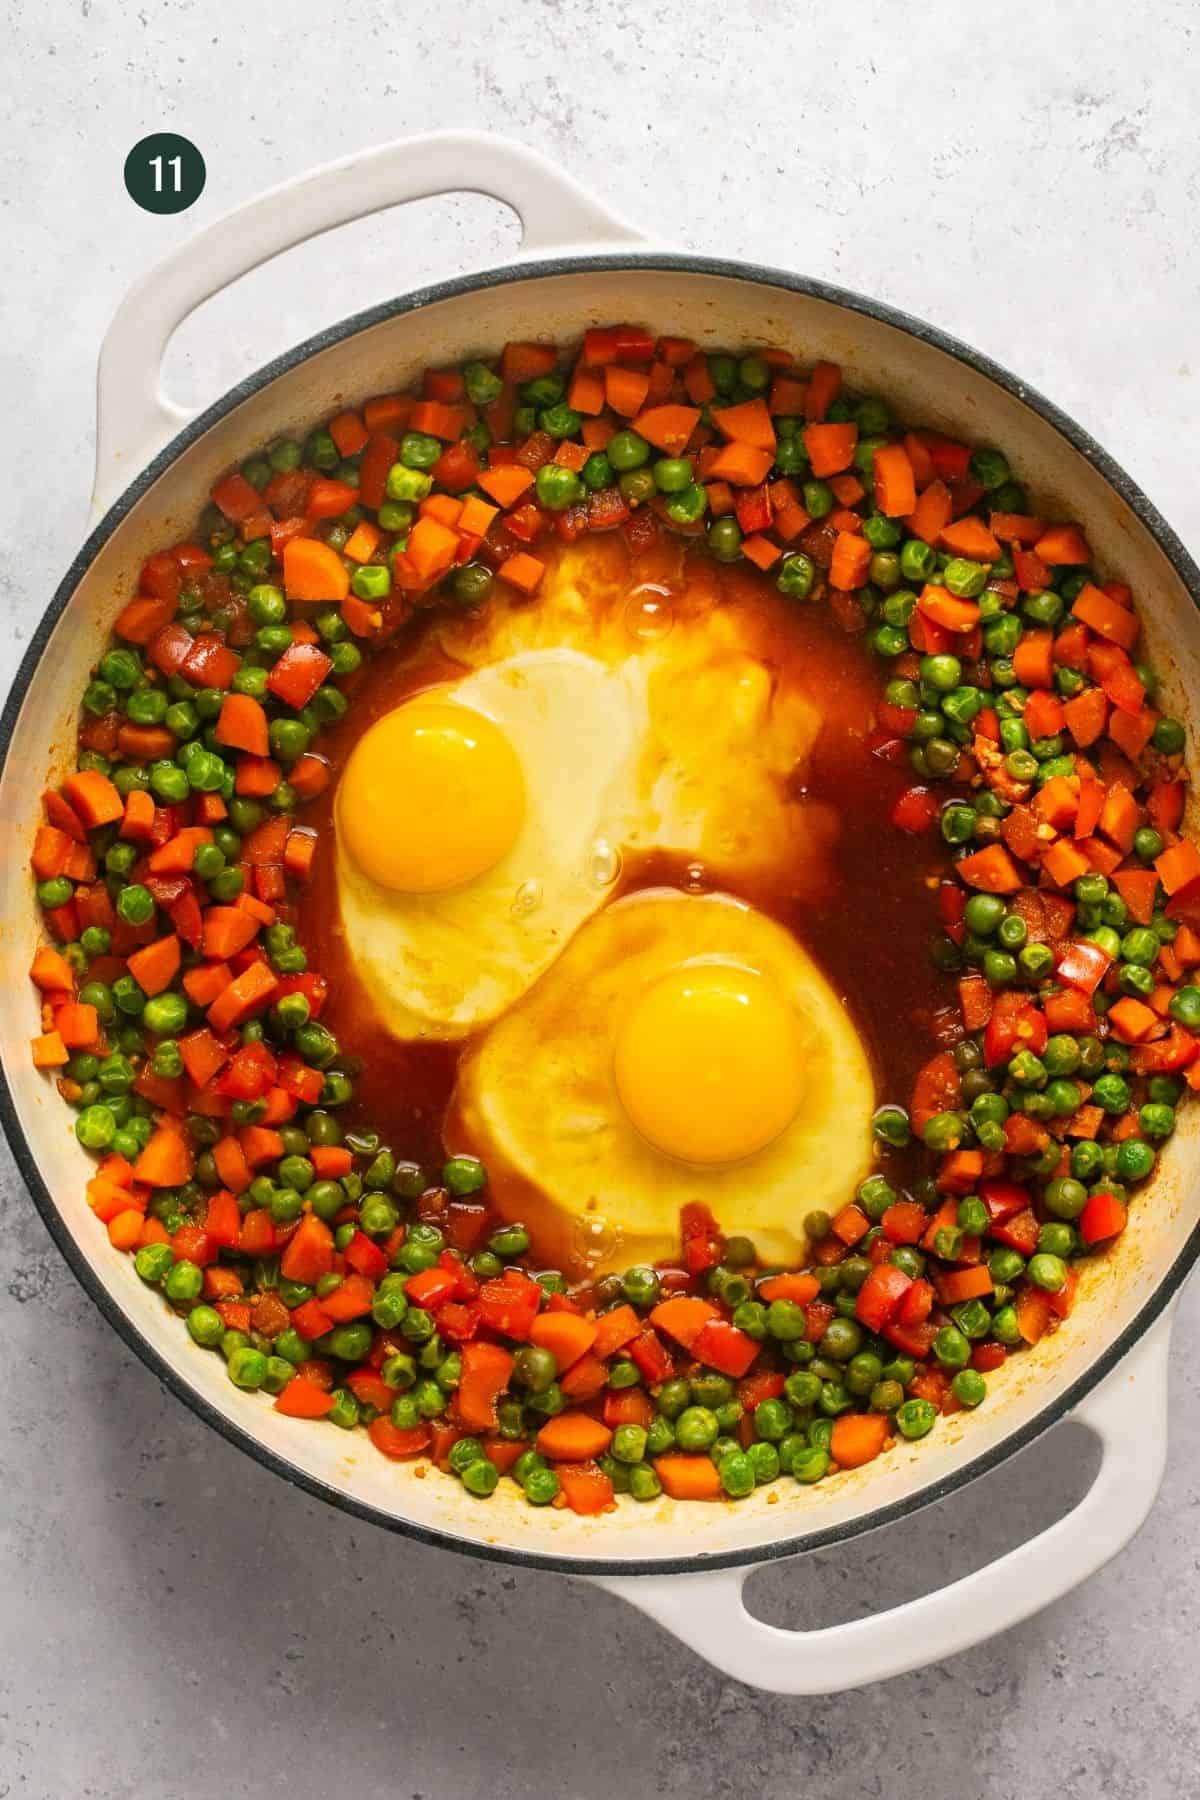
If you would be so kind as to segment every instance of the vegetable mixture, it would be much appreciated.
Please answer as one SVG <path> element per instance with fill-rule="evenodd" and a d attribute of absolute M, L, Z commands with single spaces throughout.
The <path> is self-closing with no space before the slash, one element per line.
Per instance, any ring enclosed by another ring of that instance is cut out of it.
<path fill-rule="evenodd" d="M 483 1500 L 506 1478 L 532 1503 L 603 1513 L 617 1497 L 736 1500 L 775 1480 L 811 1484 L 933 1430 L 940 1414 L 981 1405 L 992 1373 L 1070 1314 L 1081 1260 L 1114 1243 L 1200 1069 L 1200 849 L 1184 834 L 1184 726 L 1158 707 L 1129 588 L 1097 571 L 1081 525 L 1038 518 L 1003 453 L 897 424 L 880 398 L 847 394 L 835 364 L 803 369 L 778 349 L 721 355 L 627 326 L 588 331 L 573 351 L 527 342 L 339 413 L 304 442 L 278 441 L 217 482 L 194 538 L 151 557 L 84 694 L 77 769 L 45 797 L 32 860 L 47 938 L 30 971 L 44 1010 L 32 1055 L 75 1111 L 78 1140 L 98 1158 L 87 1199 L 111 1239 L 241 1389 L 263 1391 L 281 1413 L 366 1433 L 385 1457 L 430 1459 Z M 485 606 L 496 588 L 536 601 L 549 545 L 616 530 L 635 553 L 672 532 L 861 633 L 885 672 L 870 755 L 912 768 L 891 822 L 944 847 L 929 984 L 957 988 L 944 1046 L 875 1117 L 879 1166 L 839 1212 L 808 1217 L 811 1267 L 764 1268 L 747 1238 L 724 1237 L 702 1205 L 684 1207 L 678 1262 L 576 1284 L 537 1265 L 528 1230 L 489 1213 L 486 1168 L 461 1155 L 430 1171 L 373 1131 L 341 1124 L 358 1065 L 320 1019 L 329 986 L 296 938 L 296 903 L 321 848 L 304 808 L 333 778 L 320 733 L 350 707 L 360 666 L 423 608 Z"/>

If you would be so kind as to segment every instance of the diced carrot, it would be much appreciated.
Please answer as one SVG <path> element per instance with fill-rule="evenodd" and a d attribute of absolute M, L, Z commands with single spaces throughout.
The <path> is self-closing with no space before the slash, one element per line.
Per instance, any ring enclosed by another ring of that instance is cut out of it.
<path fill-rule="evenodd" d="M 870 1229 L 870 1221 L 860 1207 L 853 1204 L 848 1204 L 840 1209 L 834 1216 L 831 1225 L 831 1232 L 840 1242 L 849 1247 L 860 1241 Z"/>
<path fill-rule="evenodd" d="M 720 1499 L 723 1491 L 720 1474 L 708 1455 L 669 1452 L 654 1459 L 654 1468 L 665 1493 L 673 1499 L 695 1501 Z"/>
<path fill-rule="evenodd" d="M 932 481 L 922 490 L 916 506 L 905 522 L 911 534 L 932 545 L 939 543 L 942 531 L 951 520 L 953 508 L 949 491 L 940 478 Z"/>
<path fill-rule="evenodd" d="M 993 1281 L 986 1265 L 981 1263 L 974 1266 L 951 1271 L 939 1277 L 937 1281 L 938 1297 L 945 1307 L 989 1294 L 993 1291 Z"/>
<path fill-rule="evenodd" d="M 138 1210 L 129 1208 L 116 1214 L 109 1222 L 107 1229 L 110 1242 L 115 1248 L 124 1251 L 130 1251 L 136 1248 L 140 1240 L 143 1223 L 143 1214 Z"/>
<path fill-rule="evenodd" d="M 1086 583 L 1073 602 L 1072 613 L 1098 635 L 1128 651 L 1133 648 L 1139 633 L 1137 614 L 1113 600 L 1094 584 Z"/>
<path fill-rule="evenodd" d="M 314 1382 L 296 1376 L 289 1381 L 274 1399 L 275 1410 L 289 1417 L 310 1420 L 326 1417 L 336 1404 L 334 1393 L 322 1391 Z"/>
<path fill-rule="evenodd" d="M 154 941 L 130 954 L 127 960 L 129 971 L 148 997 L 158 994 L 170 986 L 182 962 L 179 936 L 170 935 Z"/>
<path fill-rule="evenodd" d="M 773 566 L 780 558 L 782 553 L 779 547 L 768 538 L 758 533 L 743 539 L 741 547 L 743 555 L 758 568 L 765 571 Z"/>
<path fill-rule="evenodd" d="M 940 534 L 940 544 L 943 549 L 953 555 L 985 563 L 997 561 L 1001 554 L 1001 547 L 994 535 L 982 521 L 974 517 L 963 517 L 946 526 Z"/>
<path fill-rule="evenodd" d="M 193 1157 L 187 1141 L 179 1129 L 169 1126 L 160 1126 L 152 1134 L 133 1166 L 134 1180 L 151 1187 L 179 1186 L 191 1179 L 193 1168 Z"/>
<path fill-rule="evenodd" d="M 1137 924 L 1149 925 L 1153 914 L 1158 881 L 1157 872 L 1150 870 L 1129 869 L 1115 871 L 1111 878 L 1114 886 Z"/>
<path fill-rule="evenodd" d="M 1131 996 L 1124 996 L 1111 1006 L 1108 1016 L 1109 1022 L 1123 1042 L 1139 1043 L 1146 1039 L 1158 1024 L 1158 1018 L 1152 1009 Z"/>
<path fill-rule="evenodd" d="M 1075 525 L 1060 525 L 1051 527 L 1043 533 L 1034 546 L 1037 555 L 1049 567 L 1087 565 L 1091 559 L 1091 552 L 1084 534 Z"/>
<path fill-rule="evenodd" d="M 697 406 L 701 406 L 715 398 L 716 393 L 705 356 L 698 353 L 684 366 L 683 373 L 684 387 L 689 399 Z"/>
<path fill-rule="evenodd" d="M 562 1496 L 570 1510 L 581 1516 L 593 1516 L 609 1510 L 614 1505 L 614 1491 L 610 1477 L 593 1462 L 579 1463 L 563 1463 L 555 1468 L 561 1486 Z"/>
<path fill-rule="evenodd" d="M 650 1315 L 650 1323 L 654 1328 L 665 1332 L 686 1348 L 690 1348 L 707 1320 L 720 1316 L 717 1308 L 710 1302 L 698 1296 L 675 1295 L 658 1303 Z"/>
<path fill-rule="evenodd" d="M 1014 671 L 1019 682 L 1029 687 L 1049 688 L 1053 686 L 1053 634 L 1048 630 L 1024 631 L 1014 650 L 1012 659 Z"/>
<path fill-rule="evenodd" d="M 239 523 L 259 509 L 261 503 L 257 489 L 240 473 L 233 472 L 216 483 L 211 491 L 210 497 L 213 503 L 232 522 Z"/>
<path fill-rule="evenodd" d="M 775 428 L 766 402 L 761 397 L 737 404 L 713 410 L 712 419 L 727 440 L 771 452 L 773 461 L 777 442 Z"/>
<path fill-rule="evenodd" d="M 817 1297 L 821 1287 L 816 1276 L 805 1272 L 787 1272 L 767 1278 L 760 1283 L 757 1290 L 757 1297 L 769 1303 L 775 1300 L 790 1300 L 801 1306 L 806 1306 Z"/>
<path fill-rule="evenodd" d="M 803 433 L 803 441 L 811 463 L 813 475 L 821 479 L 834 475 L 851 466 L 858 438 L 857 425 L 850 423 L 808 424 Z"/>
<path fill-rule="evenodd" d="M 94 829 L 117 820 L 123 816 L 124 804 L 115 786 L 107 777 L 95 769 L 76 771 L 68 776 L 62 785 L 65 798 L 87 829 Z"/>
<path fill-rule="evenodd" d="M 1008 851 L 1001 845 L 992 844 L 962 859 L 956 866 L 956 874 L 969 886 L 991 893 L 1016 893 L 1024 884 Z"/>
<path fill-rule="evenodd" d="M 203 930 L 203 954 L 213 960 L 223 960 L 235 955 L 253 940 L 259 929 L 259 922 L 244 909 L 233 905 L 212 905 L 205 911 Z"/>
<path fill-rule="evenodd" d="M 891 517 L 906 517 L 916 509 L 917 497 L 913 466 L 903 445 L 889 444 L 880 447 L 875 454 L 873 467 L 876 503 L 880 511 Z"/>
<path fill-rule="evenodd" d="M 74 972 L 64 956 L 52 947 L 42 945 L 35 953 L 30 970 L 30 978 L 40 991 L 51 993 L 73 993 L 75 985 Z"/>
<path fill-rule="evenodd" d="M 1111 739 L 1131 762 L 1136 762 L 1146 748 L 1153 734 L 1159 716 L 1151 707 L 1144 707 L 1137 713 L 1120 710 L 1115 711 L 1109 721 L 1108 734 Z"/>
<path fill-rule="evenodd" d="M 151 794 L 142 789 L 131 789 L 125 800 L 124 814 L 120 829 L 120 835 L 127 840 L 144 843 L 152 841 L 154 830 L 155 804 Z"/>
<path fill-rule="evenodd" d="M 567 1462 L 583 1462 L 592 1460 L 607 1451 L 613 1435 L 609 1428 L 586 1413 L 567 1410 L 550 1419 L 538 1432 L 536 1442 L 539 1451 L 551 1460 Z"/>
<path fill-rule="evenodd" d="M 514 1364 L 513 1354 L 499 1345 L 485 1342 L 471 1342 L 462 1347 L 462 1375 L 455 1397 L 456 1412 L 462 1423 L 472 1430 L 494 1429 L 497 1421 L 497 1399 L 508 1386 Z"/>
<path fill-rule="evenodd" d="M 1052 1313 L 1048 1295 L 1043 1290 L 1027 1285 L 1020 1290 L 1015 1302 L 1015 1307 L 1018 1330 L 1026 1343 L 1033 1345 L 1040 1341 L 1050 1324 Z"/>
<path fill-rule="evenodd" d="M 1051 777 L 1033 798 L 1032 805 L 1039 818 L 1057 829 L 1061 829 L 1073 822 L 1078 810 L 1079 798 L 1076 788 L 1069 777 Z"/>
<path fill-rule="evenodd" d="M 649 389 L 649 377 L 644 371 L 626 368 L 618 364 L 609 364 L 604 367 L 604 380 L 606 400 L 611 409 L 622 416 L 632 420 L 644 407 Z"/>
<path fill-rule="evenodd" d="M 426 515 L 419 518 L 411 529 L 406 552 L 413 568 L 422 581 L 436 580 L 453 565 L 458 546 L 458 537 L 454 530 L 433 517 Z"/>
<path fill-rule="evenodd" d="M 210 1005 L 208 1017 L 212 1030 L 222 1033 L 239 1024 L 266 1005 L 275 992 L 278 982 L 269 965 L 261 961 L 255 961 L 229 984 Z"/>
<path fill-rule="evenodd" d="M 1200 877 L 1200 852 L 1191 840 L 1183 839 L 1177 844 L 1163 851 L 1155 860 L 1155 868 L 1167 895 L 1171 896 Z"/>
<path fill-rule="evenodd" d="M 513 341 L 506 344 L 500 357 L 500 375 L 506 383 L 524 384 L 554 370 L 558 360 L 558 352 L 555 346 L 532 342 Z"/>
<path fill-rule="evenodd" d="M 633 429 L 655 447 L 668 456 L 677 457 L 683 453 L 701 417 L 699 408 L 673 404 L 665 404 L 639 412 L 633 423 Z"/>
<path fill-rule="evenodd" d="M 1104 734 L 1108 722 L 1109 704 L 1103 690 L 1097 687 L 1088 689 L 1065 703 L 1063 710 L 1066 726 L 1080 749 L 1087 748 Z"/>
<path fill-rule="evenodd" d="M 706 479 L 728 482 L 734 486 L 759 486 L 766 478 L 774 462 L 773 452 L 738 442 L 729 442 L 714 458 L 705 473 Z"/>
<path fill-rule="evenodd" d="M 96 1006 L 77 1002 L 69 1002 L 58 1007 L 54 1015 L 54 1025 L 68 1049 L 89 1049 L 96 1043 L 99 1035 L 99 1020 Z"/>
<path fill-rule="evenodd" d="M 923 616 L 956 635 L 973 631 L 980 622 L 980 609 L 976 602 L 955 596 L 938 584 L 928 584 L 922 590 L 918 600 L 918 609 Z"/>
<path fill-rule="evenodd" d="M 75 841 L 57 827 L 47 824 L 39 827 L 35 835 L 31 858 L 32 870 L 39 880 L 51 879 L 62 874 L 65 868 L 68 854 Z"/>
<path fill-rule="evenodd" d="M 502 563 L 497 571 L 499 576 L 523 593 L 532 594 L 538 588 L 546 565 L 538 559 L 524 552 L 517 552 Z"/>
<path fill-rule="evenodd" d="M 252 1170 L 279 1159 L 285 1153 L 283 1140 L 277 1131 L 261 1122 L 242 1127 L 239 1133 L 239 1140 L 244 1158 Z"/>
<path fill-rule="evenodd" d="M 32 1060 L 35 1067 L 41 1069 L 63 1066 L 70 1058 L 70 1052 L 64 1042 L 61 1034 L 57 1029 L 53 1029 L 32 1039 Z"/>
<path fill-rule="evenodd" d="M 607 1358 L 638 1336 L 642 1329 L 641 1319 L 630 1305 L 622 1304 L 609 1312 L 602 1314 L 596 1322 L 596 1333 L 592 1348 L 598 1357 Z"/>
<path fill-rule="evenodd" d="M 337 1324 L 348 1323 L 369 1313 L 373 1302 L 375 1287 L 372 1281 L 358 1273 L 352 1272 L 344 1276 L 340 1286 L 331 1293 L 322 1297 L 322 1304 L 329 1317 Z"/>
<path fill-rule="evenodd" d="M 865 538 L 840 530 L 835 540 L 829 574 L 830 583 L 833 587 L 844 590 L 855 590 L 865 585 L 868 578 L 872 553 L 871 547 Z"/>
<path fill-rule="evenodd" d="M 156 598 L 139 594 L 127 603 L 118 615 L 114 625 L 114 632 L 126 641 L 144 646 L 173 619 L 176 611 L 176 600 L 172 598 Z"/>
<path fill-rule="evenodd" d="M 336 602 L 343 600 L 349 592 L 350 576 L 340 556 L 327 545 L 317 539 L 297 537 L 285 544 L 283 552 L 284 589 L 288 597 L 297 600 L 322 600 Z"/>
<path fill-rule="evenodd" d="M 280 1261 L 280 1270 L 286 1279 L 307 1286 L 313 1286 L 333 1269 L 334 1247 L 333 1235 L 328 1225 L 313 1213 L 305 1213 L 284 1249 Z"/>
<path fill-rule="evenodd" d="M 521 465 L 513 464 L 499 466 L 482 471 L 478 478 L 478 485 L 504 510 L 510 510 L 533 483 L 534 479 L 533 471 Z"/>
<path fill-rule="evenodd" d="M 890 1421 L 885 1413 L 848 1413 L 834 1420 L 829 1453 L 840 1468 L 853 1469 L 872 1461 L 883 1451 L 890 1439 Z"/>
<path fill-rule="evenodd" d="M 353 1157 L 351 1151 L 340 1145 L 313 1145 L 308 1152 L 309 1157 L 318 1176 L 323 1179 L 339 1179 L 350 1172 L 353 1164 Z"/>
<path fill-rule="evenodd" d="M 1088 858 L 1075 843 L 1060 839 L 1048 847 L 1043 854 L 1042 867 L 1053 883 L 1060 888 L 1067 888 L 1092 866 Z"/>
<path fill-rule="evenodd" d="M 189 1077 L 197 1087 L 204 1087 L 229 1059 L 230 1053 L 207 1028 L 202 1027 L 179 1039 L 179 1048 Z"/>
<path fill-rule="evenodd" d="M 580 364 L 574 370 L 567 394 L 567 403 L 572 409 L 586 416 L 597 416 L 603 411 L 605 403 L 605 385 L 602 375 Z"/>
<path fill-rule="evenodd" d="M 253 1178 L 251 1170 L 238 1139 L 232 1136 L 225 1136 L 217 1141 L 212 1152 L 217 1171 L 224 1186 L 236 1195 L 247 1191 Z"/>
<path fill-rule="evenodd" d="M 804 415 L 809 424 L 825 420 L 829 408 L 840 392 L 842 376 L 840 365 L 826 361 L 820 361 L 814 367 L 808 379 L 805 398 Z"/>
<path fill-rule="evenodd" d="M 551 1351 L 556 1360 L 559 1372 L 568 1369 L 593 1346 L 597 1335 L 597 1322 L 565 1312 L 544 1312 L 535 1318 L 529 1330 L 529 1341 Z"/>

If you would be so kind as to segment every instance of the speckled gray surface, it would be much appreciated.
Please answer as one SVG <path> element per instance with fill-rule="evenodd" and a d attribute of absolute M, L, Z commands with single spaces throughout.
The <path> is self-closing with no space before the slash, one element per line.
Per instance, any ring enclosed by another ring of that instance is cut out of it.
<path fill-rule="evenodd" d="M 0 302 L 0 380 L 9 418 L 0 554 L 4 681 L 85 525 L 95 348 L 111 310 L 135 273 L 198 225 L 274 180 L 369 141 L 430 127 L 485 125 L 537 145 L 665 240 L 807 269 L 921 313 L 1015 367 L 1089 426 L 1197 548 L 1195 333 L 1200 276 L 1196 21 L 1190 0 L 1155 0 L 1107 19 L 1089 0 L 980 9 L 864 0 L 844 16 L 778 0 L 749 0 L 736 22 L 654 1 L 600 8 L 579 0 L 443 1 L 431 26 L 412 8 L 345 0 L 334 10 L 54 0 L 49 8 L 3 6 L 11 98 L 0 128 L 0 203 L 10 255 Z M 187 1793 L 460 1797 L 683 1795 L 819 1789 L 829 1799 L 1141 1799 L 1196 1794 L 1200 1417 L 1189 1372 L 1200 1353 L 1200 1302 L 1186 1293 L 1176 1329 L 1170 1466 L 1158 1508 L 1127 1554 L 1055 1610 L 951 1663 L 848 1697 L 815 1703 L 764 1698 L 716 1676 L 629 1610 L 584 1585 L 413 1549 L 302 1499 L 202 1428 L 114 1339 L 59 1262 L 5 1153 L 0 1154 L 0 1356 L 9 1375 L 0 1434 L 0 1800 L 174 1800 Z M 172 349 L 171 386 L 182 398 L 206 399 L 287 342 L 400 287 L 504 255 L 513 222 L 484 200 L 427 203 L 297 253 L 198 314 Z M 763 1609 L 784 1622 L 818 1624 L 918 1592 L 1014 1542 L 1065 1505 L 1087 1471 L 1071 1428 L 947 1506 L 854 1547 L 760 1577 Z M 120 166 L 133 140 L 157 128 L 191 134 L 209 160 L 208 191 L 183 219 L 150 219 L 125 199 Z"/>

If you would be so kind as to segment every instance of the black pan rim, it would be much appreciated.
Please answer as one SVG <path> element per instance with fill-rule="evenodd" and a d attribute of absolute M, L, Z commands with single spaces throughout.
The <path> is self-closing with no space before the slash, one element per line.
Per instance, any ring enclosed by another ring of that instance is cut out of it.
<path fill-rule="evenodd" d="M 312 1475 L 269 1447 L 202 1396 L 123 1311 L 71 1234 L 42 1176 L 17 1114 L 6 1071 L 0 1063 L 0 1121 L 24 1181 L 50 1235 L 83 1289 L 127 1345 L 168 1390 L 222 1437 L 292 1485 L 352 1516 L 411 1540 L 501 1564 L 579 1576 L 625 1577 L 679 1575 L 758 1565 L 851 1541 L 936 1503 L 1015 1455 L 1062 1420 L 1109 1375 L 1173 1301 L 1200 1253 L 1200 1221 L 1134 1320 L 1091 1364 L 1087 1371 L 1016 1431 L 910 1496 L 843 1523 L 705 1557 L 695 1554 L 629 1559 L 589 1555 L 566 1556 L 464 1537 L 394 1516 Z M 1174 530 L 1124 469 L 1068 414 L 994 360 L 923 320 L 851 290 L 763 265 L 688 254 L 650 251 L 531 259 L 438 282 L 360 312 L 310 337 L 257 370 L 186 424 L 108 509 L 74 558 L 31 637 L 0 716 L 0 774 L 4 770 L 24 697 L 54 628 L 95 556 L 156 480 L 216 423 L 278 378 L 322 351 L 390 319 L 469 293 L 584 272 L 671 272 L 751 283 L 817 299 L 895 328 L 982 375 L 1035 412 L 1096 470 L 1145 527 L 1200 609 L 1200 569 Z"/>

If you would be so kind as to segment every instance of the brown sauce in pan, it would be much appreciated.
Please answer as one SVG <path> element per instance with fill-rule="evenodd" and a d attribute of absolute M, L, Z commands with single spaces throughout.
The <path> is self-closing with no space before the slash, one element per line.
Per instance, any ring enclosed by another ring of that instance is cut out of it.
<path fill-rule="evenodd" d="M 761 653 L 768 667 L 799 669 L 820 699 L 826 717 L 801 792 L 836 809 L 841 827 L 831 852 L 830 878 L 816 898 L 797 899 L 785 879 L 768 892 L 725 876 L 720 885 L 768 912 L 795 935 L 817 960 L 855 1018 L 874 1065 L 879 1100 L 907 1101 L 915 1072 L 935 1050 L 935 1013 L 951 999 L 950 984 L 932 969 L 928 945 L 938 926 L 932 890 L 940 860 L 937 834 L 915 839 L 897 830 L 888 818 L 896 797 L 911 781 L 906 758 L 898 767 L 872 752 L 868 739 L 887 674 L 860 639 L 844 630 L 827 606 L 780 601 L 769 578 L 745 568 L 721 569 L 702 554 L 678 566 L 666 580 L 719 584 L 721 604 L 757 607 L 763 618 Z M 390 646 L 368 661 L 352 683 L 352 703 L 346 717 L 324 734 L 321 748 L 334 764 L 334 783 L 307 810 L 306 823 L 320 828 L 312 878 L 298 910 L 297 927 L 312 964 L 328 978 L 331 992 L 322 1019 L 360 1063 L 353 1097 L 341 1116 L 347 1125 L 377 1130 L 398 1154 L 436 1168 L 444 1156 L 441 1130 L 461 1045 L 396 1043 L 381 1028 L 349 955 L 338 914 L 331 814 L 337 772 L 368 725 L 418 690 L 461 673 L 433 640 L 429 616 L 416 616 Z M 646 886 L 694 886 L 695 872 L 676 854 L 626 857 L 616 897 Z M 665 579 L 654 550 L 635 562 L 617 537 L 608 537 L 594 547 L 618 585 Z"/>

